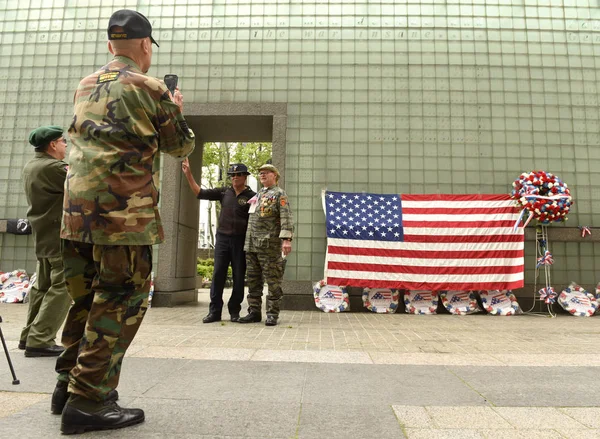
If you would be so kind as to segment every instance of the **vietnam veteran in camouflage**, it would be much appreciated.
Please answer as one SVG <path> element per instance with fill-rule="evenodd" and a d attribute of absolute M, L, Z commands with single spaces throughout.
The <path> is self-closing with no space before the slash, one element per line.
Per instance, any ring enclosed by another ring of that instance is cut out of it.
<path fill-rule="evenodd" d="M 164 236 L 158 209 L 158 153 L 163 152 L 180 159 L 193 152 L 195 139 L 182 114 L 180 106 L 173 101 L 164 83 L 145 74 L 131 58 L 117 55 L 110 63 L 81 81 L 75 95 L 73 121 L 68 131 L 73 145 L 69 158 L 69 168 L 66 181 L 61 232 L 66 284 L 73 301 L 64 327 L 62 340 L 65 350 L 57 360 L 56 369 L 59 381 L 69 381 L 68 392 L 92 401 L 103 402 L 118 383 L 123 358 L 141 323 L 147 308 L 152 264 L 152 245 L 162 242 Z M 144 55 L 147 63 L 151 56 L 151 50 Z"/>
<path fill-rule="evenodd" d="M 257 195 L 256 209 L 250 214 L 245 244 L 247 267 L 247 277 L 249 314 L 261 315 L 263 289 L 264 281 L 268 283 L 268 293 L 266 303 L 266 310 L 267 316 L 279 316 L 280 304 L 283 293 L 281 285 L 284 272 L 284 261 L 282 257 L 282 239 L 292 239 L 294 229 L 293 218 L 287 195 L 283 189 L 276 184 L 260 189 Z"/>
<path fill-rule="evenodd" d="M 158 209 L 159 194 L 153 177 L 158 171 L 154 164 L 159 151 L 181 159 L 187 156 L 194 150 L 195 139 L 178 106 L 170 98 L 164 83 L 143 73 L 131 59 L 117 55 L 110 63 L 81 81 L 74 98 L 75 112 L 72 123 L 68 131 L 72 144 L 69 160 L 69 169 L 65 186 L 64 209 L 61 237 L 65 239 L 104 245 L 152 245 L 164 241 L 164 234 Z"/>

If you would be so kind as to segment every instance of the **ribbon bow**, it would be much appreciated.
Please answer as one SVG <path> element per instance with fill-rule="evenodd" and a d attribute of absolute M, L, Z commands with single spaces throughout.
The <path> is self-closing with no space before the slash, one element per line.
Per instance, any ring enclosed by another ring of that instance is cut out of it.
<path fill-rule="evenodd" d="M 591 231 L 589 227 L 587 226 L 579 226 L 579 228 L 581 231 L 581 236 L 582 238 L 586 236 L 586 234 L 587 234 L 591 235 Z"/>
<path fill-rule="evenodd" d="M 537 259 L 537 263 L 536 268 L 538 268 L 543 265 L 552 265 L 554 262 L 552 254 L 547 250 L 546 250 L 543 256 Z"/>
<path fill-rule="evenodd" d="M 553 287 L 549 286 L 550 287 L 543 288 L 539 290 L 540 298 L 544 300 L 546 304 L 550 304 L 555 303 L 555 300 L 558 294 L 554 291 Z"/>

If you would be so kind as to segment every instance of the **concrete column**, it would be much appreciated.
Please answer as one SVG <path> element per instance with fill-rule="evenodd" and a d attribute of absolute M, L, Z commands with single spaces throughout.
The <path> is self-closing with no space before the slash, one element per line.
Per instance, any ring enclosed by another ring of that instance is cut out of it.
<path fill-rule="evenodd" d="M 198 235 L 199 209 L 199 203 L 188 184 L 181 170 L 181 163 L 168 156 L 163 156 L 164 162 L 161 189 L 161 204 L 160 211 L 165 233 L 165 242 L 160 245 L 158 253 L 158 264 L 155 281 L 155 290 L 153 298 L 153 306 L 172 306 L 183 303 L 197 301 L 196 276 L 196 259 Z M 201 172 L 203 143 L 197 138 L 195 150 L 189 158 L 192 172 L 197 182 L 201 182 Z"/>

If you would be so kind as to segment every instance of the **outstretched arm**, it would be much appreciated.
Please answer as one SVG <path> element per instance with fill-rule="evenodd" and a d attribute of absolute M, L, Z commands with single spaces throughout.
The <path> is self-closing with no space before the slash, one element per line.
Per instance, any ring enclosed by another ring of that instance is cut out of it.
<path fill-rule="evenodd" d="M 189 164 L 189 159 L 186 157 L 182 162 L 182 170 L 186 178 L 191 189 L 197 197 L 199 195 L 200 191 L 200 187 L 195 180 L 192 174 Z"/>

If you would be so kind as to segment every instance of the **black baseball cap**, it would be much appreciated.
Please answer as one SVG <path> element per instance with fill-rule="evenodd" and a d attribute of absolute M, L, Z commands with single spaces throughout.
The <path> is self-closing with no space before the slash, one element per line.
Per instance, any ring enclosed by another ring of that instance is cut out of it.
<path fill-rule="evenodd" d="M 249 173 L 246 165 L 242 163 L 233 163 L 235 164 L 230 164 L 227 174 L 230 175 L 237 173 L 241 173 L 245 175 L 250 175 L 250 173 Z"/>
<path fill-rule="evenodd" d="M 108 26 L 108 40 L 124 40 L 150 37 L 152 43 L 159 47 L 158 43 L 151 37 L 152 27 L 148 19 L 142 14 L 133 10 L 124 9 L 114 12 L 110 18 Z M 112 32 L 111 29 L 116 26 L 120 27 L 124 30 L 121 32 Z"/>

